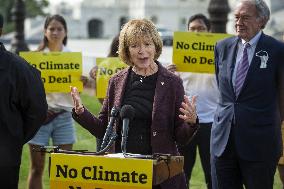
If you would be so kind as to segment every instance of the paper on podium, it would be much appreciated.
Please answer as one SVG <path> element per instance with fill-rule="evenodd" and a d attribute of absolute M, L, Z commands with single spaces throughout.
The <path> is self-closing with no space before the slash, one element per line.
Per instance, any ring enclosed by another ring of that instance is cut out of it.
<path fill-rule="evenodd" d="M 108 157 L 121 158 L 125 158 L 123 154 L 124 153 L 114 153 L 112 154 L 107 154 L 103 156 Z"/>

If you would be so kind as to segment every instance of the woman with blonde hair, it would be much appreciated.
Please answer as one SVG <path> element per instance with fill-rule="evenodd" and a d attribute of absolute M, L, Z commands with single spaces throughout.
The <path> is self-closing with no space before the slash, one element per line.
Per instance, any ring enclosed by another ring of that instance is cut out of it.
<path fill-rule="evenodd" d="M 102 138 L 105 132 L 111 112 L 112 107 L 121 107 L 121 115 L 124 107 L 132 107 L 134 112 L 128 111 L 132 118 L 129 124 L 128 138 L 126 142 L 126 153 L 150 155 L 158 153 L 166 154 L 170 154 L 174 156 L 179 155 L 176 143 L 183 144 L 187 143 L 194 134 L 197 129 L 197 123 L 198 121 L 195 108 L 195 96 L 191 102 L 184 94 L 184 90 L 181 79 L 166 69 L 157 61 L 162 51 L 162 42 L 157 30 L 153 23 L 146 19 L 134 19 L 125 24 L 120 33 L 119 42 L 119 56 L 129 67 L 119 72 L 110 79 L 106 98 L 105 99 L 101 111 L 97 117 L 91 114 L 81 102 L 79 94 L 76 88 L 72 86 L 71 93 L 74 103 L 73 118 L 85 128 L 97 137 Z M 171 189 L 175 188 L 182 189 L 186 189 L 185 178 L 183 172 L 157 185 L 153 186 L 154 189 Z M 117 119 L 115 126 L 116 133 L 119 137 L 112 148 L 112 152 L 118 153 L 125 150 L 119 146 L 123 139 L 121 134 L 123 123 L 122 119 Z"/>

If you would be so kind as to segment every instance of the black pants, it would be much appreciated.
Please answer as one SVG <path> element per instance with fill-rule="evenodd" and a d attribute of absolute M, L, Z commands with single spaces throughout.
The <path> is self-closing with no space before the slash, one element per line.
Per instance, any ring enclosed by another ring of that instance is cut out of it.
<path fill-rule="evenodd" d="M 196 160 L 196 156 L 197 148 L 198 148 L 201 163 L 205 177 L 206 184 L 208 189 L 212 189 L 211 182 L 211 176 L 210 155 L 210 139 L 212 123 L 200 123 L 200 127 L 196 135 L 190 143 L 185 146 L 179 148 L 179 150 L 182 156 L 184 156 L 184 170 L 186 178 L 187 185 L 189 186 L 189 182 L 191 178 L 191 174 Z"/>
<path fill-rule="evenodd" d="M 215 165 L 218 189 L 242 189 L 244 184 L 246 189 L 273 189 L 274 175 L 276 170 L 276 166 L 278 161 L 276 160 L 269 159 L 261 161 L 251 161 L 245 160 L 239 157 L 236 150 L 234 140 L 234 130 L 232 125 L 231 131 L 226 148 L 223 154 L 219 157 L 213 157 L 212 163 Z"/>
<path fill-rule="evenodd" d="M 19 171 L 19 166 L 11 166 L 13 167 L 7 166 L 0 166 L 0 188 L 7 189 L 18 189 Z"/>

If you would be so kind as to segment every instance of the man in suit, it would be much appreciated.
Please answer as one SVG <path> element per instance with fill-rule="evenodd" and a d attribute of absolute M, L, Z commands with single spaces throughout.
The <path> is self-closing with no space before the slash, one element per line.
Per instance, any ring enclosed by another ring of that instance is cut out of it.
<path fill-rule="evenodd" d="M 263 0 L 241 0 L 234 11 L 235 19 L 235 27 L 237 36 L 225 39 L 217 43 L 215 49 L 215 61 L 217 82 L 220 94 L 219 101 L 212 128 L 211 139 L 212 170 L 214 168 L 216 172 L 218 189 L 227 189 L 242 188 L 244 184 L 247 189 L 273 189 L 273 180 L 277 163 L 281 154 L 281 143 L 280 124 L 283 119 L 284 101 L 284 73 L 283 69 L 284 61 L 284 44 L 264 34 L 262 31 L 269 19 L 270 13 L 269 8 Z"/>
<path fill-rule="evenodd" d="M 33 137 L 45 119 L 47 111 L 47 105 L 42 80 L 41 82 L 40 72 L 30 65 L 20 57 L 7 51 L 2 43 L 0 43 L 0 86 L 1 90 L 0 107 L 0 150 L 1 154 L 0 163 L 0 188 L 11 189 L 18 189 L 19 170 L 21 161 L 21 157 L 23 145 Z M 3 26 L 3 18 L 0 14 L 0 36 Z"/>

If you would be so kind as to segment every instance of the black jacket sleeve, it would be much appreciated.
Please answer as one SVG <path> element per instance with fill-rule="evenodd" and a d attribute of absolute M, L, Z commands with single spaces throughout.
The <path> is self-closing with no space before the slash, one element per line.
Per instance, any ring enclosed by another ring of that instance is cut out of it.
<path fill-rule="evenodd" d="M 47 104 L 44 89 L 43 83 L 41 79 L 40 72 L 35 68 L 31 66 L 25 61 L 20 58 L 22 64 L 21 69 L 17 75 L 19 75 L 17 82 L 18 94 L 18 100 L 17 100 L 20 113 L 21 113 L 23 124 L 22 123 L 23 129 L 23 137 L 24 143 L 28 142 L 36 133 L 44 121 L 46 117 L 47 113 Z"/>

